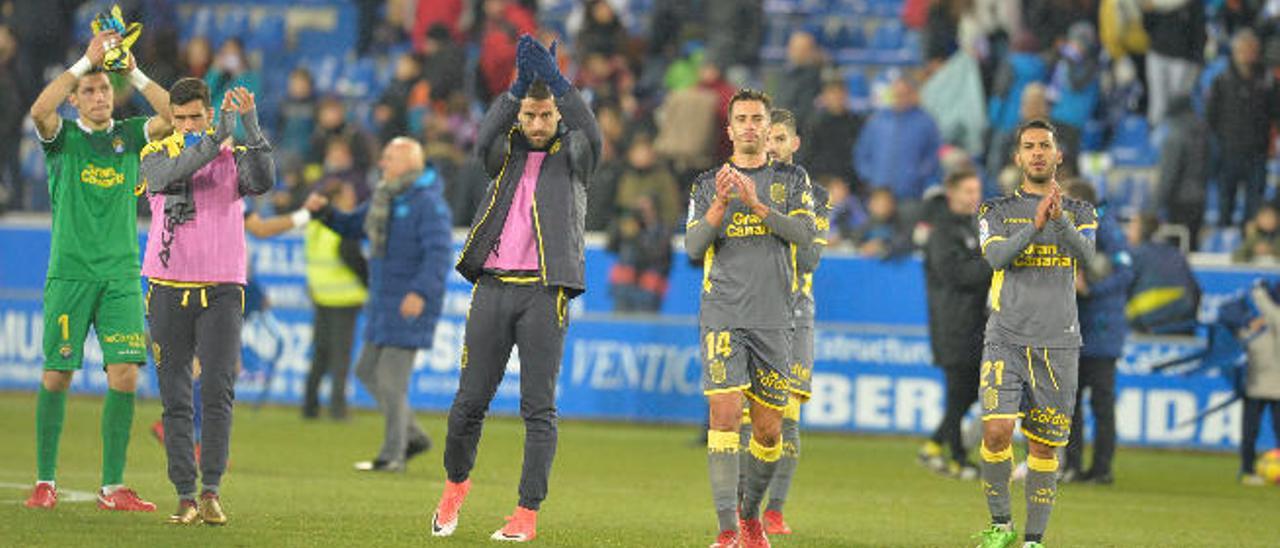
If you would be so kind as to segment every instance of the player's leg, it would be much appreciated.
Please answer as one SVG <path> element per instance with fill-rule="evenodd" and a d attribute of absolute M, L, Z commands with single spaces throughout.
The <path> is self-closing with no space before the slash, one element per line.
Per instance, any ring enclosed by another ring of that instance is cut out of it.
<path fill-rule="evenodd" d="M 99 507 L 126 511 L 155 511 L 155 505 L 141 499 L 130 489 L 122 487 L 135 408 L 135 397 L 140 366 L 145 363 L 145 308 L 139 279 L 133 278 L 106 282 L 95 314 L 94 323 L 106 366 L 108 386 L 102 413 L 103 467 Z"/>
<path fill-rule="evenodd" d="M 436 536 L 450 536 L 456 527 L 459 510 L 470 486 L 469 475 L 475 463 L 476 453 L 488 407 L 504 374 L 514 340 L 514 315 L 508 299 L 513 289 L 490 277 L 484 277 L 476 283 L 468 312 L 460 361 L 459 386 L 449 412 L 443 461 L 447 476 L 445 488 L 432 519 L 432 534 Z"/>
<path fill-rule="evenodd" d="M 202 370 L 200 386 L 203 411 L 203 424 L 201 430 L 201 489 L 200 512 L 204 523 L 220 525 L 227 521 L 219 499 L 221 480 L 227 465 L 233 416 L 234 389 L 236 378 L 236 364 L 240 353 L 242 320 L 242 291 L 239 285 L 224 284 L 200 289 L 202 308 L 195 323 L 196 350 Z"/>
<path fill-rule="evenodd" d="M 983 359 L 979 373 L 979 396 L 982 403 L 982 443 L 980 448 L 983 489 L 991 518 L 991 526 L 982 532 L 981 548 L 1004 548 L 1016 542 L 1017 536 L 1013 526 L 1010 489 L 1013 461 L 1012 438 L 1015 420 L 1020 416 L 1026 383 L 1026 368 L 1018 367 L 1020 348 L 1001 344 L 989 344 L 984 347 Z"/>
<path fill-rule="evenodd" d="M 743 392 L 750 402 L 753 433 L 750 442 L 746 488 L 740 510 L 743 523 L 743 540 L 746 545 L 766 545 L 767 541 L 759 515 L 765 492 L 775 475 L 783 452 L 781 436 L 782 415 L 789 402 L 791 389 L 789 361 L 790 353 L 790 330 L 772 329 L 742 330 L 748 352 L 748 371 L 753 384 Z"/>
<path fill-rule="evenodd" d="M 43 296 L 43 348 L 45 360 L 41 386 L 37 397 L 36 416 L 36 450 L 37 484 L 26 506 L 36 508 L 52 508 L 56 503 L 56 490 L 54 485 L 60 440 L 65 417 L 66 395 L 74 374 L 82 365 L 84 340 L 93 314 L 93 303 L 97 300 L 98 284 L 47 279 Z"/>
<path fill-rule="evenodd" d="M 703 388 L 708 400 L 707 462 L 714 509 L 717 518 L 719 535 L 715 545 L 736 546 L 738 540 L 739 472 L 741 468 L 739 431 L 743 415 L 742 390 L 750 386 L 745 351 L 740 330 L 703 326 L 700 330 Z"/>
<path fill-rule="evenodd" d="M 783 411 L 781 433 L 783 452 L 776 471 L 768 489 L 768 500 L 764 517 L 766 532 L 770 534 L 791 534 L 791 529 L 783 518 L 783 511 L 800 457 L 801 447 L 799 428 L 801 404 L 807 401 L 811 394 L 814 332 L 812 326 L 802 326 L 796 327 L 791 343 L 790 397 L 787 406 Z"/>
<path fill-rule="evenodd" d="M 518 504 L 505 526 L 494 533 L 493 539 L 529 541 L 536 537 L 536 517 L 541 503 L 547 495 L 549 477 L 558 441 L 555 393 L 563 352 L 563 345 L 568 323 L 568 299 L 563 289 L 538 286 L 515 287 L 518 298 L 518 320 L 515 326 L 515 338 L 521 363 L 520 386 L 520 411 L 525 427 L 525 438 Z"/>
<path fill-rule="evenodd" d="M 1027 510 L 1025 542 L 1038 543 L 1042 541 L 1056 500 L 1059 463 L 1056 450 L 1067 444 L 1076 397 L 1078 376 L 1078 349 L 1058 349 L 1034 348 L 1029 351 L 1025 364 L 1030 370 L 1028 377 L 1035 380 L 1029 387 L 1029 405 L 1021 427 L 1029 442 L 1028 468 L 1025 491 Z"/>
<path fill-rule="evenodd" d="M 193 373 L 193 359 L 195 347 L 195 325 L 196 309 L 181 304 L 183 289 L 153 284 L 148 291 L 146 308 L 152 343 L 152 349 L 163 409 L 161 420 L 165 434 L 163 442 L 166 451 L 168 476 L 179 498 L 179 509 L 170 520 L 176 523 L 192 523 L 195 518 L 194 511 L 188 513 L 183 509 L 195 507 L 196 495 L 197 468 L 193 450 L 197 439 L 194 432 Z"/>

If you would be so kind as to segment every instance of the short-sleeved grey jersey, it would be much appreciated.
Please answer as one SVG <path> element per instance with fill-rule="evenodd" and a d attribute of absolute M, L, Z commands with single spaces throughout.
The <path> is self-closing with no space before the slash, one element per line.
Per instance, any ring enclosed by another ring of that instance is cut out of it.
<path fill-rule="evenodd" d="M 800 273 L 798 289 L 795 293 L 794 319 L 797 326 L 813 326 L 815 320 L 816 308 L 812 285 L 813 276 L 827 243 L 827 236 L 829 229 L 829 218 L 831 210 L 828 193 L 819 185 L 812 185 L 814 201 L 814 220 L 816 232 L 811 244 L 804 246 L 792 245 L 792 252 L 795 257 L 795 264 Z"/>
<path fill-rule="evenodd" d="M 793 328 L 794 294 L 800 286 L 791 244 L 787 240 L 810 242 L 814 234 L 813 199 L 807 173 L 795 166 L 771 161 L 763 167 L 752 169 L 736 167 L 754 181 L 758 199 L 776 212 L 762 220 L 738 198 L 730 199 L 720 226 L 715 228 L 710 243 L 706 245 L 707 227 L 700 226 L 716 195 L 715 168 L 698 176 L 691 193 L 689 232 L 685 241 L 691 254 L 697 253 L 697 244 L 690 241 L 699 238 L 706 247 L 702 253 L 704 278 L 701 295 L 700 321 L 703 326 L 742 328 Z"/>
<path fill-rule="evenodd" d="M 982 204 L 979 213 L 979 229 L 983 255 L 994 270 L 988 301 L 990 312 L 985 335 L 987 342 L 1039 347 L 1074 348 L 1082 346 L 1077 314 L 1075 280 L 1077 266 L 1092 259 L 1097 220 L 1094 208 L 1085 202 L 1063 197 L 1063 215 L 1046 223 L 1040 231 L 1035 228 L 1034 221 L 1037 206 L 1042 197 L 1020 189 L 1012 195 L 994 199 Z"/>

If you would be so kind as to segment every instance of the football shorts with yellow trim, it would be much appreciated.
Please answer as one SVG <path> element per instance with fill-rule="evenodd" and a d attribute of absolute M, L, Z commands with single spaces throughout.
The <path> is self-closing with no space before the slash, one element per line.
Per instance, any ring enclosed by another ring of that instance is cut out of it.
<path fill-rule="evenodd" d="M 82 368 L 84 342 L 90 325 L 94 327 L 103 356 L 104 364 L 127 363 L 144 363 L 146 359 L 144 305 L 140 281 L 136 278 L 95 281 L 68 280 L 52 278 L 46 280 L 43 305 L 43 346 L 45 358 L 44 368 L 48 370 L 73 371 Z"/>
<path fill-rule="evenodd" d="M 811 385 L 814 359 L 814 328 L 810 325 L 797 325 L 793 332 L 791 347 L 789 367 L 790 371 L 790 388 L 794 396 L 798 398 L 801 403 L 807 402 L 810 398 L 812 393 Z"/>
<path fill-rule="evenodd" d="M 988 343 L 984 348 L 980 374 L 979 398 L 983 420 L 1022 418 L 1022 431 L 1029 439 L 1051 446 L 1064 446 L 1068 440 L 1077 389 L 1079 350 L 1075 348 L 1050 348 Z"/>
<path fill-rule="evenodd" d="M 791 329 L 716 328 L 703 326 L 701 330 L 701 356 L 703 364 L 703 388 L 706 395 L 736 391 L 741 391 L 752 401 L 780 410 L 787 405 L 791 390 L 789 367 Z"/>

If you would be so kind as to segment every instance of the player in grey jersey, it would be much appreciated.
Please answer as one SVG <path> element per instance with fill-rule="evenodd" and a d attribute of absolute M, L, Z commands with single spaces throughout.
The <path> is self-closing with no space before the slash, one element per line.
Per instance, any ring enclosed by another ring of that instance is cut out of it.
<path fill-rule="evenodd" d="M 790 245 L 798 275 L 798 286 L 793 288 L 794 328 L 791 335 L 789 366 L 791 396 L 783 413 L 781 432 L 783 450 L 774 477 L 769 484 L 767 505 L 762 520 L 767 535 L 785 535 L 793 532 L 782 515 L 800 455 L 799 419 L 801 403 L 807 402 L 811 394 L 810 384 L 813 365 L 813 357 L 815 304 L 812 287 L 813 275 L 827 242 L 826 235 L 829 226 L 828 217 L 830 209 L 826 192 L 821 186 L 813 185 L 813 191 L 816 234 L 809 245 Z M 794 115 L 786 109 L 774 109 L 770 114 L 771 126 L 766 147 L 773 160 L 794 165 L 794 157 L 801 143 Z M 744 450 L 740 460 L 740 493 L 745 491 L 750 455 L 747 451 L 753 430 L 748 411 L 745 407 L 740 436 L 740 450 Z"/>
<path fill-rule="evenodd" d="M 1053 125 L 1041 120 L 1031 120 L 1018 128 L 1014 160 L 1023 173 L 1023 181 L 1014 194 L 984 203 L 979 212 L 979 231 L 983 255 L 994 270 L 988 302 L 991 311 L 987 326 L 979 389 L 983 415 L 982 478 L 993 525 L 981 533 L 981 548 L 1004 548 L 1017 542 L 1011 518 L 1009 484 L 1012 467 L 1011 438 L 1015 420 L 1021 418 L 1029 449 L 1026 488 L 1027 520 L 1024 546 L 1039 547 L 1055 500 L 1058 463 L 1055 450 L 1067 442 L 1075 399 L 1080 338 L 1075 297 L 1075 270 L 1093 257 L 1096 214 L 1091 204 L 1064 198 L 1054 176 L 1062 159 Z"/>
<path fill-rule="evenodd" d="M 742 546 L 769 546 L 759 516 L 759 507 L 783 451 L 780 436 L 782 413 L 790 396 L 789 353 L 794 292 L 799 283 L 791 252 L 791 244 L 808 245 L 814 237 L 812 198 L 807 177 L 798 167 L 768 160 L 764 144 L 770 127 L 768 95 L 752 90 L 741 90 L 730 100 L 728 132 L 735 152 L 730 164 L 700 175 L 693 188 L 685 245 L 690 257 L 704 257 L 704 276 L 700 312 L 704 392 L 709 399 L 708 465 L 720 533 L 714 546 L 738 546 L 740 528 Z M 748 480 L 739 505 L 739 435 L 743 394 L 749 399 L 754 433 L 749 445 Z"/>

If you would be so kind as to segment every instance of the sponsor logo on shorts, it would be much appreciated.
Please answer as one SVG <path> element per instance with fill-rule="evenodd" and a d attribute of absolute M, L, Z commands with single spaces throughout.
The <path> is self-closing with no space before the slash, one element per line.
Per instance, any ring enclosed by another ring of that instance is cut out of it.
<path fill-rule="evenodd" d="M 989 411 L 995 410 L 997 408 L 999 401 L 998 394 L 998 390 L 992 387 L 985 388 L 982 398 L 982 401 L 984 410 Z"/>

